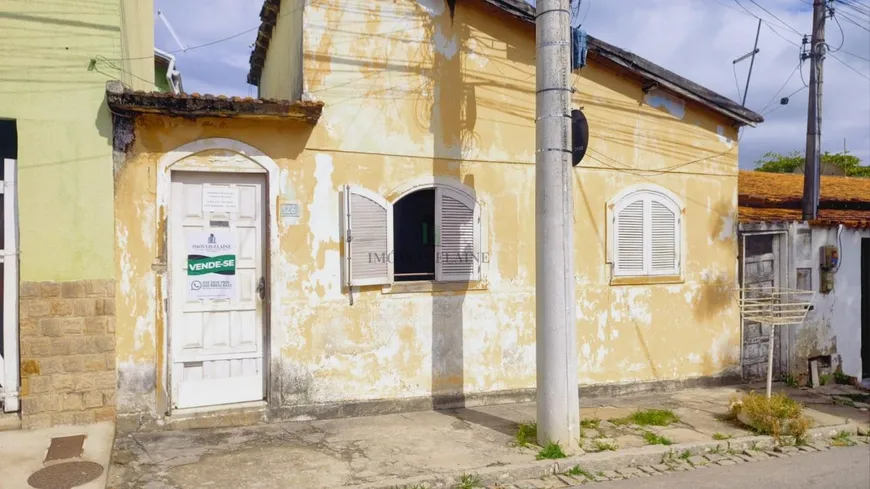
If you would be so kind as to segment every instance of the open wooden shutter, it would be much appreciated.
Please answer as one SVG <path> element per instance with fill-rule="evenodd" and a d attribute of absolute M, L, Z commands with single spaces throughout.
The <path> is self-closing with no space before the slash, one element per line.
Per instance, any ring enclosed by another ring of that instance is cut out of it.
<path fill-rule="evenodd" d="M 679 264 L 678 227 L 679 217 L 674 209 L 655 199 L 649 200 L 650 208 L 650 266 L 649 273 L 653 275 L 675 275 L 679 273 Z"/>
<path fill-rule="evenodd" d="M 345 285 L 356 286 L 387 284 L 393 282 L 393 226 L 392 205 L 378 194 L 359 187 L 345 186 L 343 194 L 345 258 Z"/>
<path fill-rule="evenodd" d="M 470 281 L 479 280 L 481 264 L 480 255 L 480 213 L 478 204 L 469 196 L 446 187 L 437 187 L 435 212 L 436 230 L 436 258 L 435 269 L 436 281 Z"/>
<path fill-rule="evenodd" d="M 615 217 L 615 228 L 614 233 L 615 245 L 614 276 L 625 276 L 644 275 L 646 270 L 644 256 L 645 245 L 644 200 L 638 199 L 616 210 Z"/>

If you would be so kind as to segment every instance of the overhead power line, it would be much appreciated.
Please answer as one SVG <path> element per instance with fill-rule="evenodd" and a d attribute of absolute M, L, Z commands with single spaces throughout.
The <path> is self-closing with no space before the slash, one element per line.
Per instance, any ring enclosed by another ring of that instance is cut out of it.
<path fill-rule="evenodd" d="M 752 3 L 757 6 L 777 20 L 792 31 L 799 35 L 803 35 L 790 25 L 764 7 L 755 0 L 748 0 Z M 734 0 L 737 1 L 739 0 Z"/>

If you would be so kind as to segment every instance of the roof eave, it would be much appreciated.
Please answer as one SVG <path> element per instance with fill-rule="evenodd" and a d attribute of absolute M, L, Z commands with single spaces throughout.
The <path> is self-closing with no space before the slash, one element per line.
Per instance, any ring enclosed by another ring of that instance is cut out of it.
<path fill-rule="evenodd" d="M 313 125 L 317 123 L 322 113 L 323 102 L 263 100 L 258 99 L 220 96 L 180 95 L 150 92 L 133 91 L 117 81 L 108 81 L 106 89 L 106 98 L 108 106 L 115 112 L 165 115 L 181 117 L 203 117 L 292 120 Z"/>

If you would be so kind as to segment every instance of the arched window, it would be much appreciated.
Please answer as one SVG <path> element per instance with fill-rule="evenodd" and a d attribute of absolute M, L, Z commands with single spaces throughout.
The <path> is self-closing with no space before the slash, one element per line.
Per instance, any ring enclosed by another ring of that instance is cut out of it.
<path fill-rule="evenodd" d="M 681 251 L 682 233 L 681 206 L 666 191 L 655 189 L 640 189 L 631 192 L 617 199 L 612 205 L 611 219 L 612 225 L 610 258 L 613 265 L 613 277 L 670 276 L 679 276 L 681 272 Z"/>
<path fill-rule="evenodd" d="M 481 264 L 480 245 L 480 216 L 479 205 L 471 194 L 462 184 L 438 183 L 416 186 L 391 203 L 374 193 L 358 187 L 346 186 L 344 193 L 346 284 L 351 286 L 383 284 L 404 281 L 431 281 L 442 282 L 479 280 Z"/>

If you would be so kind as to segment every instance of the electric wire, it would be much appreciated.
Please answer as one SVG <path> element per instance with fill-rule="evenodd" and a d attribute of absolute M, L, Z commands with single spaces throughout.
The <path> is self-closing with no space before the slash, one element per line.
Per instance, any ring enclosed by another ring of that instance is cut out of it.
<path fill-rule="evenodd" d="M 752 3 L 757 6 L 777 20 L 789 29 L 798 35 L 802 35 L 801 33 L 780 18 L 764 7 L 755 0 L 748 0 Z M 739 0 L 734 0 L 737 1 Z"/>

